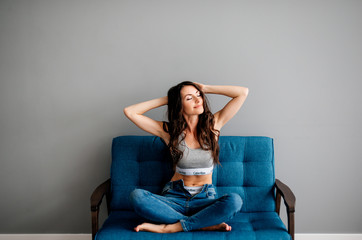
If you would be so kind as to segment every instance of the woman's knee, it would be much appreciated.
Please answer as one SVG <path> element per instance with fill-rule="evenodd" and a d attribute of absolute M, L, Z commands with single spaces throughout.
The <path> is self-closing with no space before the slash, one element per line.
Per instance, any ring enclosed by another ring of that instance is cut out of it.
<path fill-rule="evenodd" d="M 141 205 L 144 203 L 142 202 L 146 200 L 147 191 L 142 189 L 135 189 L 130 193 L 129 198 L 131 205 L 135 207 L 136 206 Z"/>
<path fill-rule="evenodd" d="M 242 199 L 239 194 L 233 193 L 231 193 L 224 196 L 227 198 L 227 199 L 229 207 L 231 207 L 234 211 L 235 212 L 239 212 L 241 210 L 243 203 Z"/>

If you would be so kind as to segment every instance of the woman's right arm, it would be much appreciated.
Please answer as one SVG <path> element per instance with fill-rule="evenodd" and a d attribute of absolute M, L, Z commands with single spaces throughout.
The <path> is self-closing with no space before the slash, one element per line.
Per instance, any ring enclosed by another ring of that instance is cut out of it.
<path fill-rule="evenodd" d="M 140 103 L 129 106 L 124 109 L 124 114 L 136 125 L 143 130 L 161 138 L 168 144 L 169 140 L 169 134 L 163 130 L 163 122 L 154 120 L 148 117 L 143 115 L 146 112 L 150 110 L 167 104 L 168 100 L 167 96 L 159 98 Z"/>

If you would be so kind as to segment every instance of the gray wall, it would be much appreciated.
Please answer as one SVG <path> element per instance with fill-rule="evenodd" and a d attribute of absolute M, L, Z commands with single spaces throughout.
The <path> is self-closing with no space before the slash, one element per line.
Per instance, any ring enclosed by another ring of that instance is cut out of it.
<path fill-rule="evenodd" d="M 250 93 L 242 109 L 222 130 L 222 135 L 269 136 L 275 138 L 276 175 L 293 189 L 297 197 L 296 233 L 362 233 L 362 193 L 361 182 L 362 110 L 361 106 L 362 52 L 362 1 L 130 1 L 9 1 L 1 0 L 0 5 L 0 158 L 1 219 L 0 233 L 91 233 L 89 198 L 94 188 L 109 177 L 111 139 L 126 134 L 145 135 L 124 117 L 122 110 L 126 105 L 166 95 L 168 88 L 181 81 L 188 80 L 211 84 L 232 84 L 249 87 Z M 213 111 L 219 110 L 228 99 L 221 96 L 209 96 Z M 165 112 L 164 108 L 148 113 L 152 117 L 162 120 Z"/>

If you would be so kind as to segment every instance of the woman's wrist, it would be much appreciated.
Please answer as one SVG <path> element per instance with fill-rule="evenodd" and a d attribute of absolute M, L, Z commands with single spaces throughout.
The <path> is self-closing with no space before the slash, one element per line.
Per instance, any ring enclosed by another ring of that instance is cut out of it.
<path fill-rule="evenodd" d="M 169 104 L 168 103 L 168 96 L 163 96 L 165 97 L 161 97 L 160 99 L 162 106 L 165 105 Z"/>
<path fill-rule="evenodd" d="M 211 86 L 208 85 L 202 85 L 202 92 L 206 93 L 210 93 L 209 87 Z"/>
<path fill-rule="evenodd" d="M 204 93 L 209 93 L 207 91 L 208 85 L 205 85 L 200 83 L 194 82 L 198 87 L 200 90 L 201 91 Z"/>

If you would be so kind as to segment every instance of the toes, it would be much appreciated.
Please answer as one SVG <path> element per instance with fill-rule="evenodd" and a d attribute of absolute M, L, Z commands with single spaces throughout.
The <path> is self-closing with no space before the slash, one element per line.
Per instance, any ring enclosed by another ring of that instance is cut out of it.
<path fill-rule="evenodd" d="M 231 229 L 231 226 L 225 223 L 224 222 L 225 226 L 224 224 L 225 230 L 226 231 L 231 231 L 232 227 Z"/>
<path fill-rule="evenodd" d="M 143 224 L 141 224 L 137 226 L 133 229 L 137 232 L 139 232 L 141 229 Z"/>

